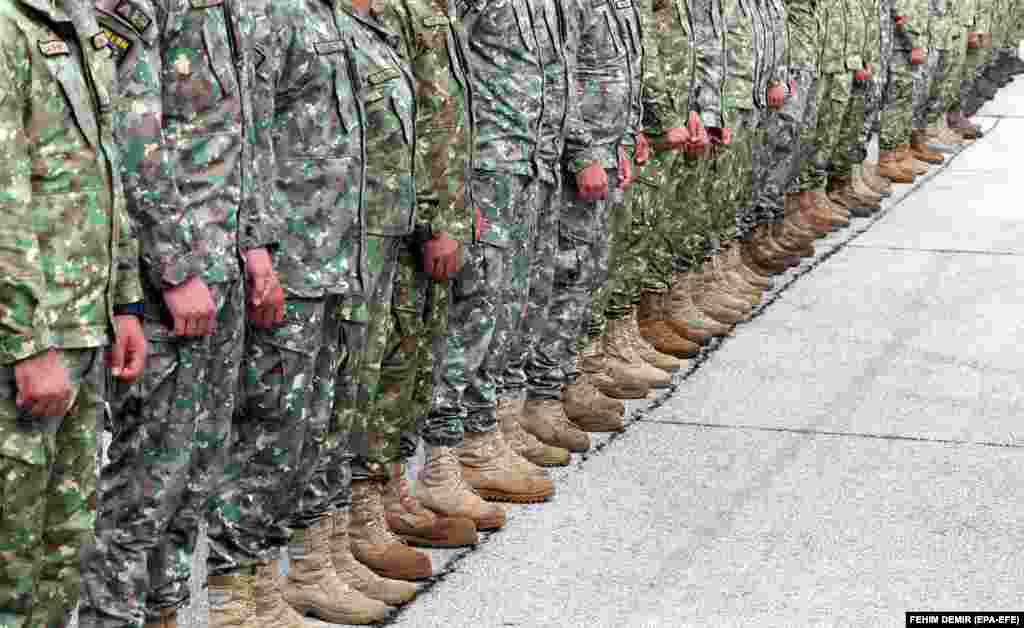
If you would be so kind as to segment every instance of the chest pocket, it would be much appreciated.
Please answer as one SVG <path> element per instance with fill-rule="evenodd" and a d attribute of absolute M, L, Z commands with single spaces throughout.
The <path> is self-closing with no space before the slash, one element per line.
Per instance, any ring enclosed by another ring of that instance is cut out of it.
<path fill-rule="evenodd" d="M 363 96 L 366 110 L 368 127 L 379 141 L 391 143 L 399 141 L 408 146 L 413 142 L 411 91 L 404 89 L 404 74 L 395 66 L 370 66 L 366 77 Z"/>
<path fill-rule="evenodd" d="M 227 97 L 237 93 L 238 89 L 235 68 L 235 46 L 237 42 L 232 41 L 233 32 L 228 23 L 228 18 L 222 5 L 224 0 L 190 0 L 193 13 L 202 21 L 202 32 L 203 46 L 210 67 L 223 95 Z"/>
<path fill-rule="evenodd" d="M 359 119 L 356 100 L 352 87 L 355 83 L 351 78 L 349 70 L 352 64 L 351 60 L 343 40 L 315 42 L 314 48 L 322 63 L 330 64 L 333 78 L 333 93 L 335 100 L 335 105 L 341 126 L 347 135 L 357 127 Z"/>
<path fill-rule="evenodd" d="M 633 55 L 639 54 L 642 43 L 640 37 L 640 31 L 638 23 L 638 18 L 633 0 L 612 0 L 617 16 L 617 22 L 621 27 L 625 34 Z"/>

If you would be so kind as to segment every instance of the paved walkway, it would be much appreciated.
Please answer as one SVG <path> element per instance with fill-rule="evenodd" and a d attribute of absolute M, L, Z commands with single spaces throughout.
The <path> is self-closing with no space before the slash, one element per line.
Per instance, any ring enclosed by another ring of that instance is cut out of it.
<path fill-rule="evenodd" d="M 915 188 L 900 186 L 884 212 L 824 241 L 819 256 L 785 277 L 756 318 L 702 356 L 671 392 L 652 403 L 633 404 L 629 428 L 623 435 L 598 437 L 595 451 L 554 474 L 559 494 L 551 504 L 511 508 L 508 526 L 473 550 L 433 552 L 437 574 L 414 603 L 391 620 L 390 625 L 413 628 L 627 628 L 703 626 L 872 627 L 902 626 L 906 610 L 1021 610 L 1024 606 L 1024 426 L 1020 394 L 1024 317 L 1024 170 L 1019 157 L 1024 138 L 1024 82 L 1009 87 L 981 113 L 989 134 Z M 195 606 L 181 614 L 182 627 L 205 628 L 205 592 L 195 587 Z"/>

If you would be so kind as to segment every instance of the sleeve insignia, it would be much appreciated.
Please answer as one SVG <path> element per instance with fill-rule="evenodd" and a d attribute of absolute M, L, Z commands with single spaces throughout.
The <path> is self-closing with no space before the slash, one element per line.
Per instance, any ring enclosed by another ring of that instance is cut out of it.
<path fill-rule="evenodd" d="M 70 55 L 70 50 L 66 42 L 58 39 L 44 41 L 40 40 L 38 43 L 40 52 L 45 56 L 49 57 L 61 55 Z"/>

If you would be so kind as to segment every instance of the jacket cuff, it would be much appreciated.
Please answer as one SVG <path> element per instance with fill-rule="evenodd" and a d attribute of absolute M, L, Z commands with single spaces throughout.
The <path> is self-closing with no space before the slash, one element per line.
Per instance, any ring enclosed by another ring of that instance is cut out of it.
<path fill-rule="evenodd" d="M 0 337 L 0 364 L 10 365 L 48 350 L 53 347 L 53 340 L 48 328 L 35 328 L 31 336 L 7 335 Z"/>
<path fill-rule="evenodd" d="M 166 263 L 159 263 L 152 266 L 151 278 L 154 286 L 162 290 L 164 286 L 177 286 L 185 283 L 188 279 L 201 275 L 202 267 L 200 260 L 190 253 Z"/>

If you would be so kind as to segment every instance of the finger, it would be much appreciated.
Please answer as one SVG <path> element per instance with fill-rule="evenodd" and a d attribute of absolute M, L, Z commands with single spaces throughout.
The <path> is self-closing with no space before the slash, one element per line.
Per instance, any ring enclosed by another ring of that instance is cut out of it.
<path fill-rule="evenodd" d="M 26 406 L 31 399 L 31 390 L 30 392 L 28 381 L 19 374 L 16 369 L 16 406 L 20 408 Z"/>
<path fill-rule="evenodd" d="M 252 291 L 251 300 L 254 306 L 260 306 L 266 297 L 270 282 L 269 281 L 269 277 L 263 273 L 261 273 L 252 275 Z"/>
<path fill-rule="evenodd" d="M 198 336 L 207 336 L 209 333 L 211 323 L 210 318 L 208 314 L 204 312 L 197 317 L 198 329 Z"/>
<path fill-rule="evenodd" d="M 279 324 L 283 323 L 284 319 L 285 307 L 284 301 L 282 300 L 274 305 L 274 313 L 273 320 L 275 324 Z"/>
<path fill-rule="evenodd" d="M 188 336 L 188 329 L 189 319 L 185 316 L 175 314 L 173 315 L 174 323 L 174 330 L 173 332 L 175 336 Z"/>
<path fill-rule="evenodd" d="M 117 335 L 111 351 L 111 363 L 110 365 L 112 374 L 116 377 L 121 374 L 125 361 L 126 343 L 123 335 Z"/>
<path fill-rule="evenodd" d="M 145 351 L 142 346 L 135 346 L 130 348 L 128 355 L 127 364 L 123 367 L 120 378 L 125 381 L 131 382 L 138 378 L 142 373 L 145 363 Z"/>

